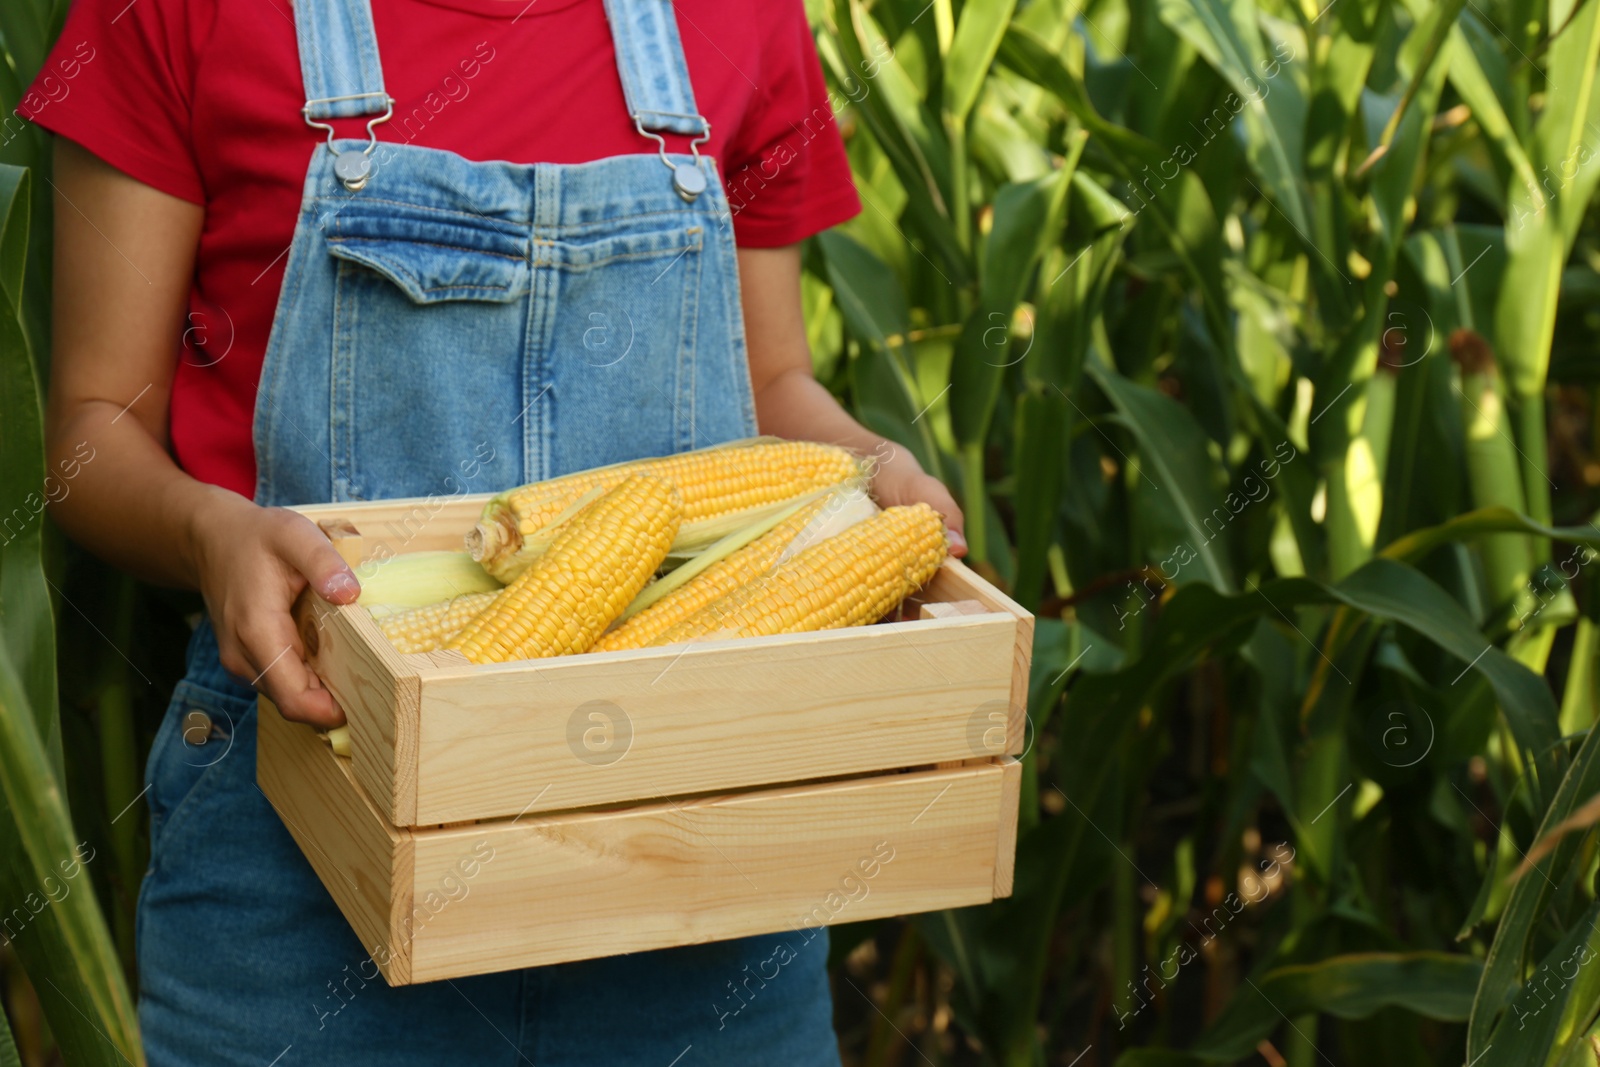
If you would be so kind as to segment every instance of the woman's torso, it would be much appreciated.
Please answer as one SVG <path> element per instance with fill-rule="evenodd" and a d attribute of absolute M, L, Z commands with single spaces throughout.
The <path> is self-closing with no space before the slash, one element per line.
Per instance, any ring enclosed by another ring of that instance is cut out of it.
<path fill-rule="evenodd" d="M 81 0 L 56 53 L 81 57 L 51 95 L 30 94 L 36 121 L 78 141 L 148 184 L 204 204 L 207 211 L 171 402 L 171 443 L 181 466 L 198 478 L 252 494 L 257 464 L 250 433 L 262 368 L 309 161 L 321 135 L 305 125 L 292 9 L 285 0 L 223 5 L 214 0 L 142 0 L 118 16 L 96 17 L 103 0 Z M 396 101 L 394 117 L 377 130 L 383 144 L 439 149 L 470 159 L 567 164 L 655 151 L 629 120 L 601 0 L 374 0 L 373 11 L 386 88 Z M 724 0 L 682 0 L 675 9 L 696 99 L 713 132 L 703 151 L 718 160 L 734 209 L 732 221 L 741 244 L 786 244 L 852 213 L 856 204 L 799 2 L 751 8 Z M 364 119 L 336 121 L 340 136 L 361 136 Z M 688 139 L 667 134 L 668 149 L 683 152 Z"/>

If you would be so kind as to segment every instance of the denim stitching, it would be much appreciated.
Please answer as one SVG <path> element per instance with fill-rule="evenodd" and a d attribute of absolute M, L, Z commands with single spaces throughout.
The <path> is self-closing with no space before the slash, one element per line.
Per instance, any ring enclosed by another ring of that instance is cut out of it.
<path fill-rule="evenodd" d="M 327 243 L 331 246 L 344 245 L 359 242 L 382 243 L 393 243 L 443 249 L 491 256 L 510 260 L 517 263 L 526 262 L 526 256 L 500 252 L 470 246 L 418 240 L 409 237 L 399 236 L 372 237 L 368 236 L 327 237 Z"/>

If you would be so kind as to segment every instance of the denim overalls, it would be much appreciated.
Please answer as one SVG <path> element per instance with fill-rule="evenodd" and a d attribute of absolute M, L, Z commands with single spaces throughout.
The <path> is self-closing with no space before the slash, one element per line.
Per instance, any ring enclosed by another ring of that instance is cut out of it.
<path fill-rule="evenodd" d="M 670 0 L 605 0 L 626 99 L 641 135 L 641 153 L 572 166 L 471 161 L 449 152 L 379 141 L 389 109 L 368 0 L 297 0 L 295 18 L 307 103 L 311 160 L 258 394 L 254 431 L 261 505 L 483 492 L 615 461 L 699 447 L 755 433 L 728 204 L 711 159 L 666 152 L 660 134 L 703 137 Z M 211 626 L 202 622 L 147 766 L 152 858 L 139 898 L 140 1021 L 151 1067 L 453 1065 L 838 1065 L 825 963 L 826 939 L 776 935 L 393 989 L 387 986 L 255 783 L 255 692 L 221 669 Z M 361 118 L 373 137 L 335 138 L 331 119 Z"/>

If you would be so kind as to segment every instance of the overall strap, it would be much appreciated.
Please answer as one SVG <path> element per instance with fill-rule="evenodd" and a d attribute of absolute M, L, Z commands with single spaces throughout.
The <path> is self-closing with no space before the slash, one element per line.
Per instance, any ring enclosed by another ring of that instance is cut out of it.
<path fill-rule="evenodd" d="M 695 103 L 671 0 L 603 0 L 611 30 L 619 72 L 630 116 L 641 130 L 664 131 L 699 138 L 709 135 L 709 125 Z"/>
<path fill-rule="evenodd" d="M 294 20 L 306 99 L 304 113 L 307 121 L 380 114 L 392 104 L 384 89 L 381 65 L 369 0 L 295 0 Z"/>

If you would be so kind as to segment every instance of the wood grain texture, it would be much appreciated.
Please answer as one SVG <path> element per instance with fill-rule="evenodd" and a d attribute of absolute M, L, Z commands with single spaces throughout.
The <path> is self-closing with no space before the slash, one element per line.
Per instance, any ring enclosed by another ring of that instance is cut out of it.
<path fill-rule="evenodd" d="M 925 619 L 953 618 L 965 615 L 979 615 L 988 613 L 988 608 L 975 599 L 949 602 L 927 602 L 920 605 L 918 618 Z M 961 766 L 966 760 L 942 760 L 935 763 L 936 768 L 942 769 Z M 969 728 L 969 742 L 974 732 Z"/>
<path fill-rule="evenodd" d="M 851 629 L 558 658 L 539 662 L 422 671 L 416 825 L 548 811 L 918 766 L 987 754 L 974 744 L 973 717 L 984 705 L 1007 700 L 1012 681 L 1015 622 L 1009 615 L 989 614 Z"/>
<path fill-rule="evenodd" d="M 997 850 L 994 871 L 993 895 L 996 899 L 1012 896 L 1017 842 L 1022 773 L 1022 765 L 1017 759 L 1006 757 L 999 761 L 1003 775 L 996 842 Z"/>
<path fill-rule="evenodd" d="M 416 762 L 419 715 L 419 685 L 415 668 L 406 662 L 382 634 L 365 609 L 355 605 L 335 606 L 307 589 L 292 610 L 312 668 L 343 709 L 350 727 L 354 772 L 385 817 L 396 826 L 416 825 Z"/>
<path fill-rule="evenodd" d="M 991 760 L 982 765 L 651 804 L 620 811 L 548 815 L 416 833 L 415 900 L 429 919 L 414 930 L 412 978 L 422 981 L 766 933 L 797 948 L 819 926 L 987 902 L 994 895 L 1002 805 L 1009 769 Z M 477 865 L 473 877 L 465 879 L 462 864 Z M 452 900 L 443 887 L 464 884 Z"/>
<path fill-rule="evenodd" d="M 986 614 L 990 610 L 977 600 L 961 600 L 963 601 L 945 602 L 938 601 L 922 603 L 919 607 L 919 619 L 951 618 L 966 615 Z"/>
<path fill-rule="evenodd" d="M 337 758 L 313 728 L 284 720 L 269 700 L 259 698 L 257 782 L 390 985 L 408 984 L 411 980 L 410 942 L 397 918 L 411 910 L 410 895 L 414 881 L 412 834 L 394 829 L 362 793 L 344 760 Z"/>
<path fill-rule="evenodd" d="M 1020 764 L 992 759 L 949 770 L 911 772 L 648 804 L 618 810 L 523 816 L 448 829 L 413 831 L 390 827 L 342 760 L 307 726 L 285 722 L 264 699 L 260 710 L 258 782 L 391 986 L 758 934 L 796 947 L 820 926 L 986 902 L 1009 886 Z"/>
<path fill-rule="evenodd" d="M 1015 619 L 1014 667 L 1009 697 L 1009 712 L 1006 753 L 1019 756 L 1026 747 L 1027 709 L 1034 629 L 1034 616 L 959 561 L 952 559 L 946 561 L 925 592 L 930 599 L 951 602 L 975 599 L 991 611 L 1009 614 Z"/>
<path fill-rule="evenodd" d="M 363 553 L 362 562 L 381 561 L 399 553 L 440 550 L 462 551 L 466 533 L 476 521 L 489 494 L 456 495 L 444 494 L 439 496 L 372 502 L 347 502 L 299 506 L 293 509 L 319 523 L 342 519 L 354 524 L 360 535 Z M 358 578 L 364 577 L 360 566 L 356 568 Z"/>

